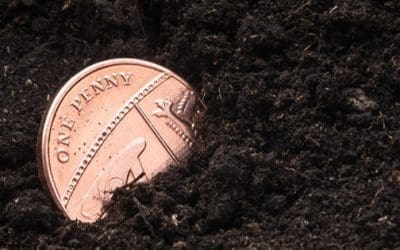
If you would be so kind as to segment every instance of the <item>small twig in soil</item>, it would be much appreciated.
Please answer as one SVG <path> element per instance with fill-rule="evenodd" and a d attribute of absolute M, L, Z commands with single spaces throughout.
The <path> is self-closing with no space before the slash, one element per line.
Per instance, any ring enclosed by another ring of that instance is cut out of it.
<path fill-rule="evenodd" d="M 385 129 L 386 129 L 386 127 L 383 113 L 380 111 L 379 112 L 379 116 L 381 120 L 382 124 L 382 128 Z"/>
<path fill-rule="evenodd" d="M 375 203 L 379 195 L 383 192 L 385 188 L 384 189 L 384 185 L 382 181 L 380 181 L 381 185 L 381 186 L 376 192 L 374 195 L 374 197 L 371 202 L 370 201 L 369 207 L 372 207 Z"/>
<path fill-rule="evenodd" d="M 310 1 L 312 0 L 308 1 L 295 10 L 287 16 L 284 20 L 285 22 L 289 20 L 289 19 L 295 15 L 296 15 L 301 11 L 310 5 L 312 1 Z"/>
<path fill-rule="evenodd" d="M 67 0 L 65 1 L 64 2 L 64 3 L 61 9 L 61 11 L 64 11 L 71 7 L 72 3 L 72 0 Z"/>
<path fill-rule="evenodd" d="M 135 0 L 134 3 L 135 9 L 139 23 L 140 26 L 143 34 L 146 40 L 148 40 L 148 38 L 145 31 L 142 20 L 140 10 L 139 12 L 137 0 Z"/>
<path fill-rule="evenodd" d="M 336 4 L 332 9 L 329 10 L 329 14 L 333 13 L 338 7 Z"/>

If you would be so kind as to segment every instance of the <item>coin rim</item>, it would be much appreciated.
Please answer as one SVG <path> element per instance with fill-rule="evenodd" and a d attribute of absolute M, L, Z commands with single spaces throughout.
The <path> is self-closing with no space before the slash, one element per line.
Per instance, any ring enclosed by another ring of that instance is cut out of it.
<path fill-rule="evenodd" d="M 49 101 L 47 107 L 42 116 L 37 142 L 37 154 L 36 154 L 39 176 L 42 185 L 48 194 L 50 195 L 57 206 L 69 219 L 76 220 L 77 218 L 70 213 L 61 203 L 61 197 L 58 197 L 56 190 L 57 190 L 51 170 L 50 164 L 49 145 L 49 141 L 51 126 L 55 118 L 55 115 L 60 105 L 70 90 L 80 81 L 90 74 L 94 72 L 110 66 L 125 65 L 136 65 L 151 68 L 167 74 L 179 81 L 188 88 L 194 91 L 197 97 L 200 97 L 197 93 L 188 83 L 175 73 L 168 69 L 158 64 L 143 60 L 134 58 L 116 58 L 102 61 L 93 64 L 80 71 L 70 78 L 55 94 L 51 101 Z M 205 106 L 201 98 L 198 99 L 204 108 Z M 42 147 L 48 145 L 44 148 Z"/>

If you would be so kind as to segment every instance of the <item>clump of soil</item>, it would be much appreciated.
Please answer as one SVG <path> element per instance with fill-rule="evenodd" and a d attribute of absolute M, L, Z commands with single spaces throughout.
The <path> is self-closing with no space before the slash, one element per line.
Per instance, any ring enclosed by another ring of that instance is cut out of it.
<path fill-rule="evenodd" d="M 9 0 L 0 2 L 0 171 L 0 246 L 8 248 L 27 247 L 78 247 L 82 248 L 107 247 L 167 248 L 254 247 L 322 247 L 392 248 L 399 247 L 400 181 L 400 101 L 400 25 L 399 4 L 392 0 L 345 1 L 271 1 L 197 0 L 141 1 L 115 0 Z M 45 194 L 39 182 L 35 161 L 36 138 L 40 119 L 49 99 L 66 80 L 81 69 L 95 62 L 113 57 L 135 57 L 149 60 L 169 67 L 188 80 L 201 93 L 208 107 L 206 121 L 194 152 L 185 166 L 171 169 L 155 178 L 154 182 L 115 193 L 107 218 L 91 225 L 67 221 Z"/>

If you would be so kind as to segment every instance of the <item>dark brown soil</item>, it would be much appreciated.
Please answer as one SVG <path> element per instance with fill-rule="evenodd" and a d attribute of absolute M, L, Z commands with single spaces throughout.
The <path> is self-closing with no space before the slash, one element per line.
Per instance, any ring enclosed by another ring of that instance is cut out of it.
<path fill-rule="evenodd" d="M 130 0 L 1 0 L 0 8 L 0 247 L 10 248 L 61 247 L 93 248 L 97 247 L 184 248 L 301 247 L 320 248 L 330 247 L 383 248 L 400 248 L 400 4 L 394 0 L 337 1 L 253 0 L 191 0 L 139 1 L 137 6 Z M 118 191 L 110 208 L 110 217 L 91 226 L 66 220 L 44 192 L 39 182 L 35 160 L 36 140 L 40 119 L 49 99 L 68 78 L 86 66 L 101 60 L 116 57 L 132 57 L 146 59 L 169 67 L 188 80 L 202 95 L 208 107 L 207 122 L 187 166 L 173 169 L 157 177 L 152 184 L 139 186 L 130 191 Z"/>

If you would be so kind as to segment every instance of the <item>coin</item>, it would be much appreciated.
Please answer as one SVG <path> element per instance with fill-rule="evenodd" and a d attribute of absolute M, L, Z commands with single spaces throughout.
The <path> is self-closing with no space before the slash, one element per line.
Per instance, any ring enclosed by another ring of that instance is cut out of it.
<path fill-rule="evenodd" d="M 205 107 L 195 91 L 181 78 L 166 68 L 143 60 L 122 58 L 100 62 L 86 68 L 71 78 L 56 94 L 43 119 L 38 138 L 38 149 L 39 175 L 46 188 L 58 206 L 69 219 L 85 222 L 93 222 L 105 216 L 104 204 L 109 201 L 115 189 L 131 183 L 150 181 L 155 175 L 170 165 L 179 165 L 190 151 L 196 136 L 196 121 L 200 119 Z"/>

